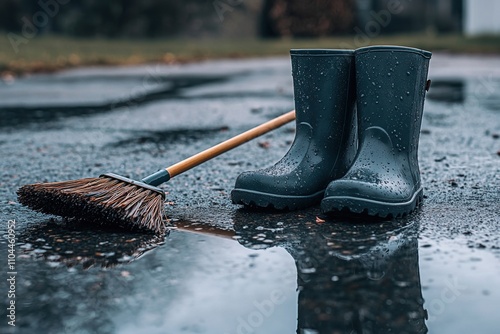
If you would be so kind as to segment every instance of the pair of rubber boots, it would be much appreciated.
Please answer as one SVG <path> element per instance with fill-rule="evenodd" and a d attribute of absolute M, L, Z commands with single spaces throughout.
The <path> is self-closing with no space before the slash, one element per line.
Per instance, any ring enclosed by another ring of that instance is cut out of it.
<path fill-rule="evenodd" d="M 252 206 L 294 210 L 308 207 L 320 202 L 323 213 L 348 212 L 386 218 L 403 216 L 416 208 L 422 200 L 423 193 L 418 162 L 418 146 L 425 93 L 430 83 L 427 77 L 431 52 L 412 48 L 395 46 L 373 46 L 352 50 L 291 50 L 291 56 L 296 114 L 296 134 L 290 149 L 283 158 L 272 167 L 240 174 L 231 195 L 233 203 Z"/>

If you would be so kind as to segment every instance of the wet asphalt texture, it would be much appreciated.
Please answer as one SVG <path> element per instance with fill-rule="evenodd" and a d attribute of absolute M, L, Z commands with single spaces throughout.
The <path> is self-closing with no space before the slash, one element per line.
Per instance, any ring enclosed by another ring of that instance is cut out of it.
<path fill-rule="evenodd" d="M 207 62 L 180 66 L 149 65 L 123 68 L 88 68 L 0 81 L 0 202 L 1 306 L 0 333 L 426 333 L 497 333 L 500 287 L 500 57 L 433 55 L 429 77 L 434 82 L 426 100 L 420 142 L 419 160 L 425 192 L 423 207 L 406 218 L 391 221 L 323 216 L 318 207 L 294 212 L 251 211 L 230 203 L 229 194 L 239 173 L 271 165 L 284 155 L 295 135 L 292 123 L 182 174 L 160 187 L 167 192 L 166 208 L 170 229 L 164 237 L 105 228 L 93 221 L 74 222 L 33 212 L 17 203 L 15 191 L 23 184 L 91 177 L 110 171 L 136 180 L 294 108 L 290 63 L 288 58 Z M 7 307 L 13 298 L 8 297 L 8 221 L 15 221 L 15 327 L 8 325 Z"/>

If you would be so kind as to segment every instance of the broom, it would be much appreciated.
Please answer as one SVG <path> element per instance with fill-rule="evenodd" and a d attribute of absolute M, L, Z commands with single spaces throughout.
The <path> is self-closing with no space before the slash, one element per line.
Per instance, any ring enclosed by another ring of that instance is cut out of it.
<path fill-rule="evenodd" d="M 112 224 L 125 228 L 151 231 L 160 234 L 165 232 L 165 225 L 166 219 L 164 210 L 165 192 L 156 186 L 168 181 L 173 177 L 236 147 L 285 124 L 295 119 L 295 111 L 293 110 L 287 113 L 236 136 L 184 160 L 137 181 L 112 173 L 104 174 L 97 178 L 88 178 L 66 181 L 25 185 L 17 190 L 18 199 L 21 204 L 39 212 L 71 218 L 81 218 L 97 220 L 101 223 Z"/>

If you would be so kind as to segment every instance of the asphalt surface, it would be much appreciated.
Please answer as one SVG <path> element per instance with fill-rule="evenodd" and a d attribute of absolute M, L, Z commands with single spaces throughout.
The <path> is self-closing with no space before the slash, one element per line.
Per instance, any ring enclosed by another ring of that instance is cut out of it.
<path fill-rule="evenodd" d="M 420 142 L 420 164 L 425 192 L 424 206 L 404 220 L 376 221 L 321 216 L 319 208 L 283 213 L 246 210 L 231 204 L 228 197 L 238 173 L 270 165 L 284 155 L 295 135 L 292 123 L 178 176 L 161 187 L 168 192 L 166 207 L 171 229 L 164 237 L 101 228 L 88 222 L 70 222 L 30 211 L 17 202 L 15 191 L 23 184 L 98 176 L 107 171 L 138 179 L 294 108 L 290 64 L 287 58 L 210 62 L 180 66 L 155 65 L 121 68 L 88 68 L 0 81 L 0 233 L 2 316 L 0 322 L 1 333 L 341 333 L 498 333 L 500 292 L 500 58 L 434 55 L 429 76 L 434 81 L 426 102 Z M 14 221 L 16 261 L 8 263 L 9 226 Z M 15 327 L 8 325 L 10 311 L 6 308 L 15 300 Z"/>

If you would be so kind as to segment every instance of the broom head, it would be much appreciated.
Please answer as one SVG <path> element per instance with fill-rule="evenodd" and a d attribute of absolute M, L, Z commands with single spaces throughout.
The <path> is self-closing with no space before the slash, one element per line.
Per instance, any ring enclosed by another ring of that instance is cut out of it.
<path fill-rule="evenodd" d="M 160 234 L 164 233 L 166 229 L 166 220 L 164 208 L 165 193 L 160 189 L 142 182 L 135 181 L 113 173 L 108 173 L 96 178 L 88 178 L 67 181 L 47 183 L 40 183 L 22 186 L 17 192 L 20 203 L 36 211 L 71 218 L 79 218 L 90 219 L 105 224 L 110 224 L 132 230 L 145 230 Z"/>

